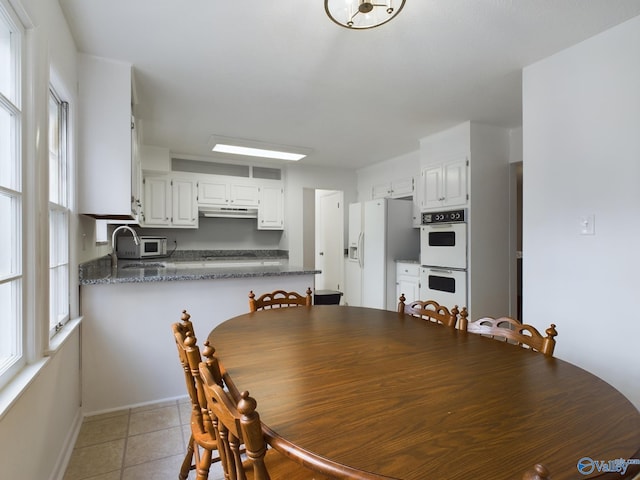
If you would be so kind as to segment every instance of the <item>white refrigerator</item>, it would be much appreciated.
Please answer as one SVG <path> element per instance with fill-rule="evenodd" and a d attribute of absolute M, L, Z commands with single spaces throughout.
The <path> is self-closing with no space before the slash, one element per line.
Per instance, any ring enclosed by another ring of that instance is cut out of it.
<path fill-rule="evenodd" d="M 413 227 L 413 206 L 411 200 L 387 199 L 378 199 L 349 205 L 349 243 L 346 276 L 345 301 L 348 305 L 393 310 L 397 309 L 396 286 L 396 260 L 417 260 L 419 256 L 420 230 Z"/>

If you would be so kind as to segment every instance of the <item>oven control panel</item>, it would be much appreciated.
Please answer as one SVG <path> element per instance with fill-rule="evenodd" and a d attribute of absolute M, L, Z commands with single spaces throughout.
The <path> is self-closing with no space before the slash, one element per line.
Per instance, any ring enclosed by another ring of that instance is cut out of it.
<path fill-rule="evenodd" d="M 455 210 L 438 212 L 426 212 L 422 213 L 422 218 L 421 222 L 423 225 L 443 223 L 458 223 L 467 221 L 466 220 L 465 212 L 464 208 L 459 210 Z"/>

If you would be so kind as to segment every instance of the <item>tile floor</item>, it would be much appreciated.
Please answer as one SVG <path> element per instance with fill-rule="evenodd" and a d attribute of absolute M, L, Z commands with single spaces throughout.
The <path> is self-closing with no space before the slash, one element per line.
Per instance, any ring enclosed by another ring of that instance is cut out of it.
<path fill-rule="evenodd" d="M 145 478 L 156 480 L 176 480 L 186 452 L 186 447 L 190 434 L 190 403 L 186 397 L 181 400 L 161 403 L 85 418 L 82 425 L 63 480 L 131 480 Z M 223 480 L 223 475 L 220 463 L 214 463 L 211 467 L 209 480 Z M 189 480 L 195 479 L 195 471 L 189 474 Z M 640 480 L 640 474 L 633 479 Z"/>
<path fill-rule="evenodd" d="M 186 452 L 186 447 L 190 434 L 190 403 L 185 399 L 114 412 L 85 418 L 81 427 L 69 464 L 65 473 L 64 480 L 130 480 L 144 478 L 159 480 L 176 480 Z M 216 463 L 211 466 L 209 480 L 221 480 L 223 476 L 220 464 Z M 189 480 L 195 479 L 195 471 L 189 474 Z"/>

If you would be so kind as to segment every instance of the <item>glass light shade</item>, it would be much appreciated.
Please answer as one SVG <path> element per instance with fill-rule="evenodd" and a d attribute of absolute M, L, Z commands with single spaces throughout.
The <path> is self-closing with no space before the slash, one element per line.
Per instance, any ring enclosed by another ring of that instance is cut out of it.
<path fill-rule="evenodd" d="M 405 4 L 405 0 L 324 0 L 325 10 L 330 19 L 343 27 L 355 30 L 373 28 L 388 22 L 400 12 Z"/>

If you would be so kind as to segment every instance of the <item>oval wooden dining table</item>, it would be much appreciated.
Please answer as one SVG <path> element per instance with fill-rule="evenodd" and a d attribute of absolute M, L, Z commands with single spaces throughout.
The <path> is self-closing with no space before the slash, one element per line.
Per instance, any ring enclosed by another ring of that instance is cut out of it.
<path fill-rule="evenodd" d="M 295 459 L 341 478 L 368 479 L 518 479 L 537 462 L 546 465 L 554 480 L 592 478 L 631 478 L 640 468 L 632 463 L 624 475 L 617 471 L 603 475 L 604 462 L 640 459 L 640 413 L 621 393 L 599 378 L 570 363 L 512 345 L 393 312 L 365 308 L 329 305 L 259 311 L 229 319 L 213 329 L 208 338 L 225 370 L 232 393 L 247 390 L 256 399 L 268 444 Z"/>

